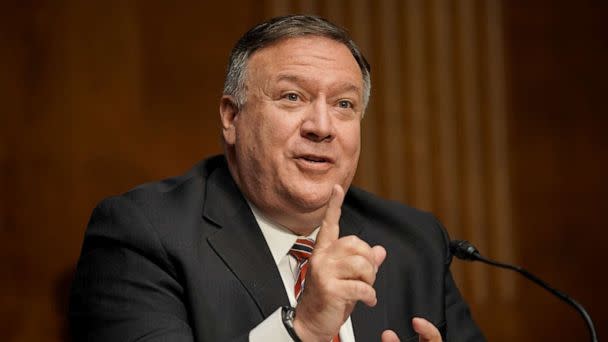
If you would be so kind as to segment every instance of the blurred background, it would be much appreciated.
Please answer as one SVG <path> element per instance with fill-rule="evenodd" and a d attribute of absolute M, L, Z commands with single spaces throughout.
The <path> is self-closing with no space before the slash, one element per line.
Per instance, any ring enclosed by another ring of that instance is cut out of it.
<path fill-rule="evenodd" d="M 90 211 L 102 198 L 129 190 L 138 184 L 186 172 L 198 160 L 221 151 L 219 142 L 218 105 L 227 58 L 233 44 L 249 27 L 271 16 L 290 13 L 316 13 L 348 28 L 372 64 L 372 101 L 363 123 L 363 148 L 356 184 L 380 195 L 437 213 L 453 237 L 472 240 L 486 256 L 520 264 L 580 301 L 594 318 L 600 338 L 608 334 L 607 268 L 601 258 L 608 243 L 608 226 L 602 216 L 608 212 L 608 151 L 606 99 L 608 95 L 608 1 L 417 0 L 330 0 L 136 1 L 25 0 L 2 2 L 0 11 L 0 335 L 3 341 L 65 341 L 67 294 Z M 452 268 L 475 317 L 490 341 L 587 341 L 585 324 L 575 311 L 517 275 L 455 260 Z"/>

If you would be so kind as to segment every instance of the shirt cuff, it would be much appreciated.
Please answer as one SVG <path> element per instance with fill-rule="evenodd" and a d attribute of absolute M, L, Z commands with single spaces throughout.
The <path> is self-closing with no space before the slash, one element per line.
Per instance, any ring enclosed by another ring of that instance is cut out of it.
<path fill-rule="evenodd" d="M 258 325 L 254 329 L 250 331 L 249 336 L 249 342 L 283 341 L 288 342 L 293 342 L 293 340 L 287 331 L 283 323 L 282 318 L 281 312 L 282 308 L 279 308 Z"/>

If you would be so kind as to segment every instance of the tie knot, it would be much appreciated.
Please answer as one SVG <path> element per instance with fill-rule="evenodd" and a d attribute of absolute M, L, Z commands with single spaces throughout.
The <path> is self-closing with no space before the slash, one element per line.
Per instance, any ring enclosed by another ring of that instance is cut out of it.
<path fill-rule="evenodd" d="M 315 241 L 311 239 L 307 238 L 299 238 L 292 247 L 288 253 L 293 256 L 299 262 L 297 263 L 302 263 L 303 261 L 308 259 L 311 255 L 314 248 Z"/>

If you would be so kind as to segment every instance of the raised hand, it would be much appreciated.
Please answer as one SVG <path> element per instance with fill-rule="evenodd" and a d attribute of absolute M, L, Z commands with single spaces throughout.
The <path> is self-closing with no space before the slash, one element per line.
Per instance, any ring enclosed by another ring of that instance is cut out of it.
<path fill-rule="evenodd" d="M 296 317 L 294 321 L 294 327 L 299 337 L 304 341 L 320 341 L 327 342 L 337 335 L 341 326 L 351 313 L 357 301 L 361 301 L 369 306 L 373 306 L 377 304 L 376 294 L 373 285 L 379 267 L 387 256 L 384 248 L 380 246 L 371 247 L 365 242 L 355 236 L 347 236 L 339 239 L 339 222 L 344 195 L 344 191 L 339 185 L 335 185 L 318 235 L 313 253 L 309 261 L 309 268 L 306 278 L 306 285 L 300 301 L 296 308 Z"/>

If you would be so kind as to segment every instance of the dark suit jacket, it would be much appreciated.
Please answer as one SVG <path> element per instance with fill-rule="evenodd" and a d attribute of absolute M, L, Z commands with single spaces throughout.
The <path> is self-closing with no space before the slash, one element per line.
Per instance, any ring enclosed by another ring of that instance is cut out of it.
<path fill-rule="evenodd" d="M 94 210 L 87 229 L 70 299 L 70 317 L 73 336 L 79 341 L 214 341 L 247 340 L 249 331 L 280 307 L 289 303 L 279 272 L 253 215 L 230 175 L 223 155 L 202 162 L 185 175 L 160 182 L 141 186 L 123 195 L 106 199 Z M 355 234 L 372 245 L 381 244 L 387 249 L 388 256 L 378 273 L 375 285 L 378 298 L 377 307 L 370 308 L 359 302 L 351 315 L 356 341 L 379 341 L 382 331 L 389 328 L 395 330 L 403 341 L 418 340 L 410 324 L 412 316 L 425 317 L 435 324 L 450 341 L 477 341 L 483 339 L 454 283 L 449 270 L 451 258 L 446 232 L 433 216 L 396 203 L 382 200 L 359 189 L 350 188 L 344 201 L 340 223 L 341 236 Z"/>

